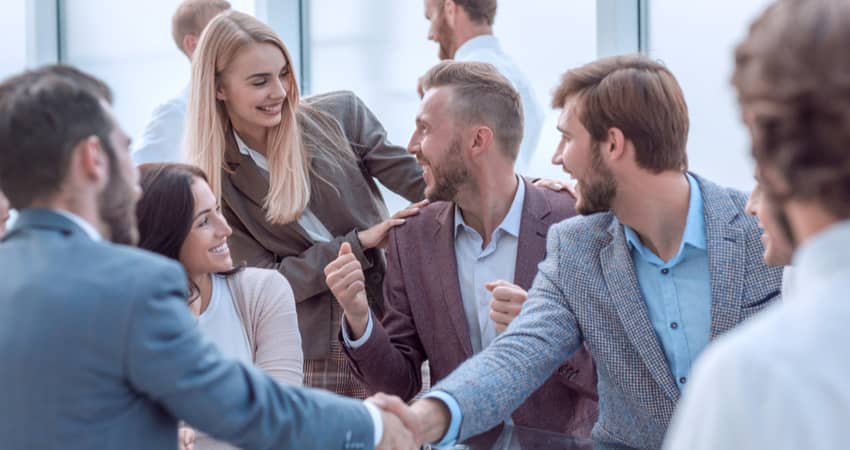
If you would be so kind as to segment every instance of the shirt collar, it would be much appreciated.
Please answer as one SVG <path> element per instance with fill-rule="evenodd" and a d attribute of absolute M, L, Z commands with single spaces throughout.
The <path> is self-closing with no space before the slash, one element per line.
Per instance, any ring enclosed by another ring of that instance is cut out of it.
<path fill-rule="evenodd" d="M 500 224 L 496 229 L 497 232 L 500 228 L 504 232 L 518 238 L 521 223 L 524 200 L 525 188 L 524 182 L 521 178 L 517 177 L 518 181 L 518 186 L 510 207 L 506 215 Z M 463 227 L 472 229 L 464 221 L 460 208 L 455 203 L 454 222 L 454 235 L 456 239 L 458 231 Z"/>
<path fill-rule="evenodd" d="M 456 50 L 454 58 L 456 60 L 462 60 L 471 53 L 478 49 L 482 49 L 501 48 L 498 40 L 494 35 L 488 34 L 480 35 L 468 40 L 464 43 Z"/>
<path fill-rule="evenodd" d="M 704 211 L 704 202 L 698 181 L 691 174 L 685 173 L 690 188 L 688 212 L 682 242 L 676 256 L 671 261 L 676 260 L 681 253 L 685 243 L 703 251 L 707 249 Z M 624 230 L 627 242 L 645 258 L 648 258 L 653 253 L 642 244 L 636 232 L 625 224 Z"/>
<path fill-rule="evenodd" d="M 64 210 L 56 209 L 51 209 L 51 211 L 60 215 L 72 221 L 76 225 L 82 229 L 93 241 L 101 241 L 102 237 L 100 233 L 89 223 L 80 217 L 74 214 Z"/>
<path fill-rule="evenodd" d="M 269 173 L 268 162 L 265 156 L 256 151 L 252 149 L 243 141 L 234 129 L 233 135 L 237 144 L 238 149 L 241 154 L 251 157 L 255 164 L 262 169 Z"/>
<path fill-rule="evenodd" d="M 789 297 L 806 294 L 796 291 L 812 287 L 812 280 L 829 276 L 839 270 L 845 270 L 850 264 L 847 249 L 850 244 L 850 220 L 845 220 L 832 225 L 813 236 L 803 243 L 795 252 L 792 262 L 794 282 L 789 286 Z"/>

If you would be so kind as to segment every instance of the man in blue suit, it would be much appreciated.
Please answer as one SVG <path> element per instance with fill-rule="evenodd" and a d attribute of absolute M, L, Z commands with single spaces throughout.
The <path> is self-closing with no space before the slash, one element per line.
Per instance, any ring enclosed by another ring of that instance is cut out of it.
<path fill-rule="evenodd" d="M 553 107 L 564 109 L 557 126 L 563 136 L 553 160 L 577 180 L 577 211 L 583 215 L 550 227 L 546 254 L 521 313 L 492 344 L 434 387 L 432 394 L 412 406 L 423 422 L 422 440 L 447 442 L 464 439 L 491 427 L 516 407 L 585 342 L 597 365 L 600 413 L 592 434 L 599 443 L 644 449 L 659 447 L 694 360 L 709 342 L 779 297 L 782 270 L 764 265 L 757 223 L 743 211 L 747 196 L 687 172 L 686 142 L 688 131 L 687 108 L 680 87 L 667 68 L 643 56 L 622 56 L 602 59 L 566 73 L 554 96 Z"/>
<path fill-rule="evenodd" d="M 134 207 L 140 191 L 128 149 L 129 139 L 115 122 L 108 103 L 109 89 L 97 80 L 67 67 L 49 67 L 15 77 L 0 86 L 0 187 L 21 215 L 0 244 L 0 385 L 0 433 L 3 449 L 158 449 L 177 448 L 177 419 L 242 448 L 260 449 L 285 448 L 314 449 L 413 448 L 412 436 L 397 417 L 379 411 L 374 405 L 313 390 L 282 386 L 255 369 L 223 357 L 201 334 L 186 304 L 186 275 L 176 263 L 108 240 L 131 243 L 135 240 Z M 401 400 L 381 398 L 398 407 Z"/>

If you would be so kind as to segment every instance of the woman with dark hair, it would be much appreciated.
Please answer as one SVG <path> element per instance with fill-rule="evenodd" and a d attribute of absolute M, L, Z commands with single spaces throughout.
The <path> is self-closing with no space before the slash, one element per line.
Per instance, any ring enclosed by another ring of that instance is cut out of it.
<path fill-rule="evenodd" d="M 188 275 L 190 290 L 187 301 L 190 308 L 198 317 L 200 328 L 224 353 L 261 369 L 283 384 L 301 385 L 303 378 L 303 359 L 293 293 L 288 281 L 277 271 L 257 268 L 234 268 L 227 241 L 232 232 L 221 212 L 203 171 L 193 166 L 181 164 L 146 164 L 140 166 L 141 184 L 144 194 L 137 206 L 140 247 L 179 261 Z M 194 445 L 196 449 L 233 448 L 200 435 Z"/>

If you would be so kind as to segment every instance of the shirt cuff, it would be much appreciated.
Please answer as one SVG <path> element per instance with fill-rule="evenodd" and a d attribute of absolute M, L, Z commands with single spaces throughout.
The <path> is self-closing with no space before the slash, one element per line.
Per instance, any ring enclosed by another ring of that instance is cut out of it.
<path fill-rule="evenodd" d="M 460 426 L 462 421 L 462 413 L 459 403 L 448 393 L 441 391 L 432 391 L 422 397 L 424 398 L 434 398 L 443 402 L 449 408 L 451 420 L 447 431 L 443 437 L 439 442 L 432 444 L 433 447 L 440 449 L 448 448 L 455 445 L 459 437 Z"/>
<path fill-rule="evenodd" d="M 383 423 L 382 419 L 381 412 L 378 407 L 368 401 L 364 401 L 363 403 L 367 409 L 371 417 L 373 423 L 374 433 L 374 447 L 377 448 L 381 441 L 383 437 Z"/>
<path fill-rule="evenodd" d="M 368 317 L 367 326 L 363 335 L 356 340 L 351 340 L 348 329 L 348 325 L 344 315 L 343 316 L 341 322 L 342 324 L 341 329 L 345 345 L 351 349 L 357 349 L 366 343 L 371 335 L 373 327 L 372 314 L 371 316 L 371 310 Z"/>

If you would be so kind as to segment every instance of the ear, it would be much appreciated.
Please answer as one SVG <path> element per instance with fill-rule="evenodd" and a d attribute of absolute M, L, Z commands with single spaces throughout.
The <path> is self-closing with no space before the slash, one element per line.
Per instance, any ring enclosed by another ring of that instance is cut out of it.
<path fill-rule="evenodd" d="M 215 84 L 216 84 L 216 98 L 217 100 L 226 101 L 227 97 L 226 92 L 223 86 L 223 82 L 217 80 Z"/>
<path fill-rule="evenodd" d="M 187 33 L 183 38 L 182 43 L 182 47 L 184 51 L 191 61 L 194 52 L 197 46 L 199 40 L 198 36 L 191 33 Z"/>
<path fill-rule="evenodd" d="M 457 9 L 456 11 L 457 5 L 453 0 L 443 0 L 443 13 L 446 21 L 452 28 L 455 24 Z"/>
<path fill-rule="evenodd" d="M 479 126 L 474 129 L 473 139 L 470 148 L 470 156 L 474 158 L 487 153 L 493 147 L 494 139 L 493 131 L 489 127 L 483 126 Z"/>
<path fill-rule="evenodd" d="M 105 185 L 109 174 L 109 163 L 108 156 L 103 148 L 99 138 L 96 136 L 90 136 L 79 143 L 75 151 L 75 160 L 82 175 L 85 179 L 96 183 Z"/>
<path fill-rule="evenodd" d="M 601 150 L 603 158 L 604 158 L 610 161 L 618 161 L 625 157 L 626 154 L 631 143 L 625 137 L 622 131 L 618 128 L 609 128 L 607 135 L 607 139 L 603 142 Z"/>

